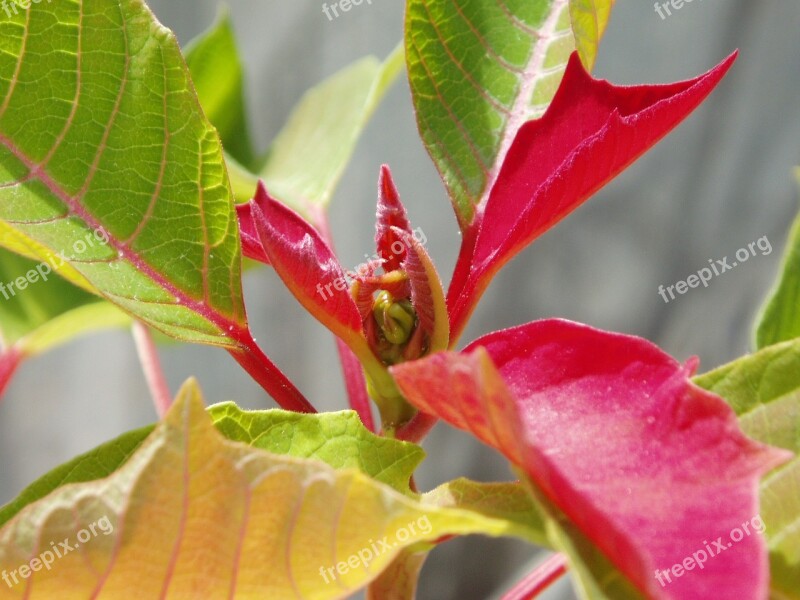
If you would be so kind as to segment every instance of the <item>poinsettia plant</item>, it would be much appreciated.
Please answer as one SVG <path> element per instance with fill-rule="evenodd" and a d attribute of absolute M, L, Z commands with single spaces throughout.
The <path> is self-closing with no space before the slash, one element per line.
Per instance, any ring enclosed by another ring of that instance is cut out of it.
<path fill-rule="evenodd" d="M 48 3 L 16 3 L 0 15 L 0 310 L 0 393 L 23 362 L 78 335 L 109 327 L 131 326 L 161 422 L 124 435 L 46 474 L 0 510 L 0 597 L 342 598 L 366 587 L 368 598 L 413 598 L 425 556 L 452 537 L 470 534 L 513 536 L 552 550 L 553 556 L 506 593 L 506 599 L 532 598 L 568 571 L 583 599 L 800 598 L 799 461 L 800 395 L 800 224 L 793 229 L 782 276 L 758 322 L 755 353 L 697 378 L 698 360 L 680 363 L 646 340 L 555 318 L 488 333 L 462 347 L 460 338 L 481 296 L 504 265 L 657 143 L 706 100 L 735 62 L 735 52 L 704 74 L 675 84 L 620 87 L 590 75 L 614 0 L 549 0 L 526 2 L 406 0 L 405 42 L 384 61 L 367 58 L 332 76 L 305 96 L 263 159 L 252 150 L 242 93 L 242 70 L 227 16 L 184 50 L 140 0 L 79 0 Z M 357 139 L 388 87 L 401 72 L 408 75 L 420 135 L 447 189 L 461 234 L 459 257 L 446 287 L 425 246 L 424 216 L 409 216 L 387 165 L 378 174 L 374 256 L 354 271 L 344 270 L 334 250 L 325 210 Z M 250 332 L 241 286 L 243 257 L 274 270 L 288 290 L 335 337 L 347 388 L 341 412 L 321 413 L 268 357 Z M 212 345 L 230 354 L 281 408 L 246 412 L 231 401 L 206 408 L 197 381 L 188 380 L 173 402 L 159 366 L 153 330 L 182 342 Z M 519 480 L 483 484 L 460 478 L 422 492 L 413 476 L 424 455 L 419 444 L 439 420 L 469 432 L 507 458 Z"/>

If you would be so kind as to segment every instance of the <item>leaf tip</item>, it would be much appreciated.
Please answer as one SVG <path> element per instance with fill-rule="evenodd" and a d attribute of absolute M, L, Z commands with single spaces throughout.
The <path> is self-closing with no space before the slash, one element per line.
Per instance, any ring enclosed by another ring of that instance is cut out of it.
<path fill-rule="evenodd" d="M 183 384 L 176 395 L 175 400 L 165 419 L 172 422 L 176 419 L 182 421 L 184 416 L 189 417 L 191 421 L 198 411 L 205 414 L 206 409 L 203 394 L 198 380 L 194 377 L 189 377 Z"/>

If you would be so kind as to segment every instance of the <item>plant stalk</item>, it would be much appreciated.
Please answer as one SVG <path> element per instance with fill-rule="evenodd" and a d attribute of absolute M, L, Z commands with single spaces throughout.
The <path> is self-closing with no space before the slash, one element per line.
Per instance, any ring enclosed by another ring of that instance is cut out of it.
<path fill-rule="evenodd" d="M 132 333 L 140 362 L 159 418 L 164 418 L 172 403 L 172 396 L 170 392 L 150 329 L 140 321 L 134 321 L 132 328 Z"/>
<path fill-rule="evenodd" d="M 565 555 L 559 553 L 550 557 L 543 563 L 538 566 L 511 589 L 502 596 L 501 600 L 531 600 L 536 598 L 567 572 L 567 560 Z"/>

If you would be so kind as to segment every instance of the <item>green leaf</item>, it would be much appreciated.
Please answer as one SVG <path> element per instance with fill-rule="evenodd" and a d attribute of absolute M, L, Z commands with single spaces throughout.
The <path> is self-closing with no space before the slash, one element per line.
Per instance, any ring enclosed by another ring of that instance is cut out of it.
<path fill-rule="evenodd" d="M 800 454 L 800 339 L 768 347 L 696 378 L 694 383 L 726 399 L 738 414 L 743 432 L 756 440 Z M 771 589 L 776 598 L 800 600 L 800 488 L 800 457 L 796 456 L 789 463 L 767 475 L 761 483 L 761 516 L 766 524 L 771 570 Z"/>
<path fill-rule="evenodd" d="M 235 202 L 240 204 L 248 202 L 254 197 L 259 181 L 259 177 L 253 173 L 229 155 L 226 154 L 226 163 L 233 193 L 234 194 Z"/>
<path fill-rule="evenodd" d="M 379 482 L 389 485 L 399 491 L 410 494 L 409 481 L 415 470 L 425 457 L 424 451 L 417 445 L 374 435 L 363 426 L 357 414 L 352 411 L 308 415 L 279 410 L 255 411 L 242 411 L 232 401 L 209 407 L 209 412 L 216 426 L 228 439 L 245 443 L 273 454 L 320 460 L 336 469 L 355 468 Z"/>
<path fill-rule="evenodd" d="M 33 599 L 60 597 L 89 597 L 101 591 L 105 597 L 127 597 L 134 588 L 138 597 L 230 597 L 255 598 L 343 598 L 375 579 L 404 549 L 425 548 L 441 536 L 480 533 L 496 536 L 508 534 L 510 524 L 465 510 L 427 506 L 408 497 L 354 469 L 335 470 L 319 461 L 279 456 L 225 439 L 213 426 L 194 381 L 186 384 L 166 418 L 118 471 L 105 479 L 65 486 L 22 510 L 0 530 L 0 572 L 17 572 L 37 554 L 63 540 L 70 544 L 80 540 L 80 552 L 66 552 L 46 568 L 28 573 L 26 596 Z"/>
<path fill-rule="evenodd" d="M 0 220 L 0 251 L 9 250 L 13 253 L 31 260 L 35 265 L 44 264 L 50 267 L 53 272 L 57 272 L 63 279 L 91 294 L 98 294 L 93 287 L 73 266 L 47 247 L 27 237 L 17 230 Z M 46 266 L 41 269 L 46 271 Z"/>
<path fill-rule="evenodd" d="M 403 50 L 399 47 L 382 63 L 372 57 L 362 59 L 331 77 L 307 92 L 293 112 L 286 125 L 273 142 L 260 175 L 271 194 L 306 216 L 317 208 L 326 206 L 355 148 L 358 138 L 386 92 L 401 70 L 403 63 Z"/>
<path fill-rule="evenodd" d="M 542 546 L 552 545 L 545 532 L 545 523 L 543 514 L 524 486 L 517 482 L 497 483 L 480 483 L 461 478 L 444 484 L 421 496 L 421 501 L 425 505 L 471 511 L 491 519 L 500 519 L 510 524 L 509 534 Z M 368 588 L 367 600 L 382 600 L 387 597 L 396 600 L 413 600 L 417 587 L 418 575 L 432 547 L 427 550 L 403 551 L 392 563 Z"/>
<path fill-rule="evenodd" d="M 0 508 L 0 528 L 27 506 L 43 498 L 55 490 L 67 484 L 85 482 L 101 479 L 110 475 L 125 463 L 153 430 L 153 426 L 143 428 L 128 432 L 117 438 L 71 460 L 59 466 L 37 480 L 22 491 L 16 499 Z"/>
<path fill-rule="evenodd" d="M 608 23 L 609 17 L 616 0 L 570 0 L 570 15 L 577 49 L 583 63 L 588 71 L 592 69 L 596 60 L 598 48 Z"/>
<path fill-rule="evenodd" d="M 569 55 L 577 46 L 588 65 L 592 63 L 613 2 L 607 0 L 542 0 L 457 0 L 435 3 L 424 0 L 409 0 L 406 13 L 406 49 L 410 83 L 421 136 L 446 185 L 463 231 L 473 222 L 477 207 L 485 202 L 511 143 L 522 124 L 541 115 L 550 103 L 561 80 Z M 577 21 L 574 35 L 570 20 L 570 9 Z"/>
<path fill-rule="evenodd" d="M 310 219 L 317 208 L 327 206 L 355 149 L 356 143 L 378 105 L 403 67 L 403 49 L 399 47 L 382 63 L 372 57 L 366 57 L 335 74 L 307 92 L 293 111 L 287 123 L 275 139 L 265 158 L 259 174 L 252 172 L 248 163 L 226 153 L 226 162 L 236 203 L 244 203 L 253 198 L 259 179 L 263 179 L 272 195 Z"/>
<path fill-rule="evenodd" d="M 546 533 L 544 517 L 525 486 L 517 482 L 501 483 L 483 483 L 461 478 L 444 484 L 422 495 L 422 503 L 437 506 L 464 509 L 481 514 L 487 517 L 503 519 L 513 524 L 516 531 L 515 535 L 541 546 L 550 546 Z"/>
<path fill-rule="evenodd" d="M 243 90 L 245 76 L 238 50 L 228 10 L 223 8 L 213 26 L 186 46 L 185 55 L 195 89 L 206 116 L 217 129 L 226 153 L 244 165 L 252 167 L 255 157 L 251 144 Z"/>
<path fill-rule="evenodd" d="M 234 209 L 218 136 L 201 111 L 175 37 L 159 23 L 140 0 L 85 0 L 36 4 L 0 22 L 0 245 L 42 260 L 67 260 L 73 279 L 88 283 L 91 289 L 160 331 L 182 340 L 237 348 L 249 338 L 241 294 L 241 260 Z"/>
<path fill-rule="evenodd" d="M 800 338 L 800 216 L 798 216 L 791 229 L 787 243 L 787 249 L 782 263 L 781 274 L 775 288 L 762 311 L 756 327 L 756 348 L 761 349 L 785 341 Z M 800 168 L 795 173 L 800 185 Z"/>

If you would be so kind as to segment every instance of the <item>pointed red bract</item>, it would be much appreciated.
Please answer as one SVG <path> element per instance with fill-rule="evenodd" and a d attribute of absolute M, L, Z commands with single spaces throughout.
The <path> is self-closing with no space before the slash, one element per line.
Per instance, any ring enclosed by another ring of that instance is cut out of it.
<path fill-rule="evenodd" d="M 244 204 L 240 204 L 236 206 L 243 255 L 248 258 L 261 262 L 265 264 L 269 264 L 269 259 L 261 243 L 253 217 L 252 208 L 254 200 Z"/>
<path fill-rule="evenodd" d="M 758 477 L 788 458 L 787 453 L 751 441 L 742 434 L 733 411 L 722 399 L 693 385 L 689 379 L 696 364 L 683 366 L 644 339 L 609 333 L 566 321 L 547 320 L 493 333 L 473 343 L 463 354 L 443 353 L 391 368 L 401 392 L 416 407 L 470 432 L 507 455 L 586 534 L 626 576 L 651 598 L 682 600 L 713 598 L 725 589 L 725 597 L 752 600 L 766 598 L 769 573 L 764 539 L 754 532 L 758 509 Z M 655 570 L 671 570 L 721 536 L 727 546 L 731 532 L 747 523 L 751 533 L 694 569 L 659 583 Z"/>
<path fill-rule="evenodd" d="M 331 331 L 350 345 L 363 336 L 363 329 L 358 311 L 349 293 L 344 271 L 333 253 L 317 231 L 298 214 L 271 197 L 260 183 L 256 195 L 251 205 L 252 218 L 261 243 L 273 267 L 290 291 L 309 312 Z"/>
<path fill-rule="evenodd" d="M 523 248 L 570 213 L 678 125 L 711 93 L 735 60 L 735 53 L 706 74 L 692 80 L 666 85 L 619 87 L 602 80 L 595 80 L 584 69 L 577 53 L 572 53 L 561 84 L 548 110 L 540 119 L 528 122 L 520 128 L 508 152 L 485 206 L 481 207 L 470 229 L 465 232 L 461 253 L 448 294 L 451 323 L 457 335 L 494 274 Z"/>
<path fill-rule="evenodd" d="M 406 211 L 401 201 L 388 166 L 382 165 L 379 180 L 379 194 L 376 218 L 376 235 L 375 239 L 377 252 L 385 261 L 383 266 L 385 273 L 399 268 L 405 256 L 405 245 L 397 233 L 392 231 L 393 226 L 411 235 L 411 228 Z"/>
<path fill-rule="evenodd" d="M 433 294 L 433 285 L 438 284 L 441 288 L 441 284 L 437 277 L 433 283 L 430 279 L 430 273 L 425 269 L 425 264 L 432 265 L 430 259 L 421 244 L 414 239 L 413 234 L 402 231 L 398 228 L 394 228 L 393 232 L 398 238 L 406 249 L 404 259 L 400 265 L 408 276 L 411 299 L 422 329 L 429 335 L 433 334 L 435 322 L 435 314 Z"/>

